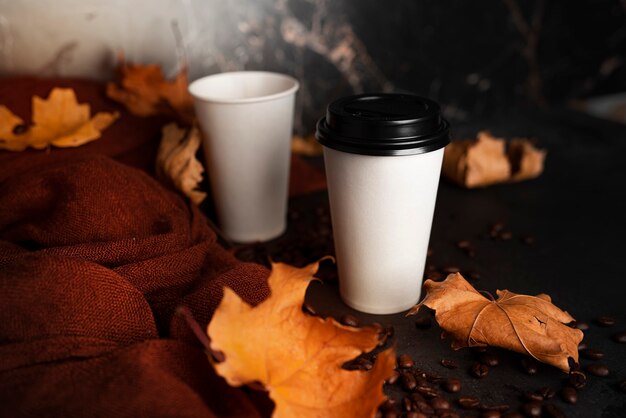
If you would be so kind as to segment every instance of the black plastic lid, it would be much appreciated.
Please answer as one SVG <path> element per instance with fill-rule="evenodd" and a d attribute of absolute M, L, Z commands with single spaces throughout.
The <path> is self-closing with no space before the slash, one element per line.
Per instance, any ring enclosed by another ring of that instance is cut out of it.
<path fill-rule="evenodd" d="M 429 152 L 445 147 L 449 142 L 449 123 L 442 118 L 439 105 L 434 101 L 412 94 L 375 93 L 350 96 L 336 100 L 328 106 L 326 115 L 317 122 L 316 138 L 320 144 L 344 152 L 367 155 L 384 156 L 392 156 L 409 155 Z"/>

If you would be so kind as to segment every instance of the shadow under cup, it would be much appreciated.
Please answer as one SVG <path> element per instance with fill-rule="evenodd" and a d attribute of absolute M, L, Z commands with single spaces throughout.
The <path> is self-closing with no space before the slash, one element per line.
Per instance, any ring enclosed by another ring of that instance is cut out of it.
<path fill-rule="evenodd" d="M 292 136 L 295 98 L 299 85 L 298 80 L 283 74 L 259 71 L 241 71 L 211 75 L 196 80 L 189 85 L 189 91 L 194 99 L 194 105 L 199 125 L 203 134 L 203 148 L 219 226 L 226 238 L 240 243 L 270 240 L 282 234 L 286 228 L 290 157 L 290 144 Z"/>

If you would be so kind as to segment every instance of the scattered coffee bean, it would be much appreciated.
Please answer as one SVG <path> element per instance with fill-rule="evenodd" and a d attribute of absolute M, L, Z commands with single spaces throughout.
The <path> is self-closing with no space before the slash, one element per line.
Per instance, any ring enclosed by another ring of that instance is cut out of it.
<path fill-rule="evenodd" d="M 444 377 L 436 373 L 432 372 L 431 372 L 426 375 L 427 382 L 428 381 L 434 383 L 438 383 L 444 380 Z"/>
<path fill-rule="evenodd" d="M 454 266 L 444 266 L 442 269 L 443 272 L 447 274 L 452 274 L 460 272 L 460 270 L 458 267 Z"/>
<path fill-rule="evenodd" d="M 511 240 L 513 236 L 512 232 L 508 231 L 503 231 L 499 234 L 499 238 L 502 240 Z"/>
<path fill-rule="evenodd" d="M 530 235 L 526 235 L 521 238 L 522 242 L 527 245 L 532 245 L 535 243 L 535 239 L 534 237 Z"/>
<path fill-rule="evenodd" d="M 304 312 L 310 315 L 315 316 L 317 315 L 317 313 L 315 309 L 309 304 L 308 303 L 304 303 L 302 307 Z"/>
<path fill-rule="evenodd" d="M 521 409 L 526 416 L 532 418 L 540 417 L 542 412 L 542 404 L 539 402 L 534 401 L 523 404 Z"/>
<path fill-rule="evenodd" d="M 386 381 L 387 384 L 395 384 L 398 380 L 400 376 L 400 374 L 398 371 L 394 370 L 392 374 Z"/>
<path fill-rule="evenodd" d="M 413 404 L 411 400 L 408 396 L 405 396 L 402 400 L 402 406 L 404 411 L 407 412 L 412 410 L 413 408 Z"/>
<path fill-rule="evenodd" d="M 434 414 L 435 412 L 434 408 L 431 407 L 427 402 L 423 401 L 418 401 L 414 403 L 419 410 L 419 411 L 425 414 L 430 415 Z"/>
<path fill-rule="evenodd" d="M 440 362 L 441 365 L 449 369 L 454 369 L 458 368 L 458 364 L 453 360 L 445 358 L 442 358 Z"/>
<path fill-rule="evenodd" d="M 393 326 L 389 326 L 385 328 L 386 338 L 388 339 L 393 337 L 395 333 L 395 329 Z"/>
<path fill-rule="evenodd" d="M 512 411 L 510 412 L 509 412 L 504 415 L 503 414 L 503 418 L 523 418 L 523 415 L 520 413 L 516 411 Z"/>
<path fill-rule="evenodd" d="M 585 342 L 581 342 L 580 344 L 579 342 L 578 349 L 580 351 L 588 348 L 588 344 Z"/>
<path fill-rule="evenodd" d="M 488 374 L 489 370 L 488 366 L 485 365 L 480 363 L 475 363 L 471 366 L 470 371 L 470 373 L 473 377 L 478 378 L 482 378 L 486 376 Z"/>
<path fill-rule="evenodd" d="M 577 401 L 577 392 L 575 388 L 568 386 L 566 386 L 562 388 L 560 393 L 563 400 L 567 403 L 571 404 L 575 404 Z"/>
<path fill-rule="evenodd" d="M 556 394 L 556 391 L 552 388 L 548 386 L 539 389 L 537 392 L 539 394 L 545 399 L 549 399 L 553 398 Z"/>
<path fill-rule="evenodd" d="M 385 418 L 398 418 L 398 416 L 399 416 L 397 412 L 393 410 L 390 410 L 386 412 L 385 413 L 383 416 Z"/>
<path fill-rule="evenodd" d="M 465 239 L 461 240 L 456 243 L 457 248 L 464 249 L 469 248 L 471 245 L 470 241 Z"/>
<path fill-rule="evenodd" d="M 471 349 L 474 353 L 478 353 L 479 354 L 487 352 L 487 347 L 481 346 L 475 346 L 477 347 L 472 347 Z"/>
<path fill-rule="evenodd" d="M 603 364 L 599 364 L 595 363 L 597 364 L 591 364 L 586 366 L 586 371 L 595 376 L 601 377 L 605 377 L 609 375 L 609 370 L 607 366 Z"/>
<path fill-rule="evenodd" d="M 210 349 L 210 354 L 212 358 L 215 363 L 220 363 L 226 360 L 226 357 L 223 351 Z"/>
<path fill-rule="evenodd" d="M 607 316 L 601 316 L 595 319 L 596 324 L 602 327 L 609 327 L 614 325 L 616 321 L 613 317 Z"/>
<path fill-rule="evenodd" d="M 462 384 L 460 380 L 456 378 L 449 378 L 444 382 L 443 387 L 447 392 L 452 393 L 456 393 L 460 391 L 462 386 Z"/>
<path fill-rule="evenodd" d="M 409 392 L 413 391 L 416 387 L 417 386 L 417 382 L 415 378 L 412 373 L 407 372 L 403 372 L 400 377 L 400 381 L 402 386 L 404 390 Z"/>
<path fill-rule="evenodd" d="M 525 373 L 529 375 L 533 375 L 537 374 L 538 370 L 538 364 L 533 360 L 529 358 L 523 358 L 521 362 L 522 367 Z"/>
<path fill-rule="evenodd" d="M 546 404 L 543 406 L 543 410 L 546 416 L 550 418 L 566 418 L 566 416 L 564 412 L 555 405 L 553 404 Z"/>
<path fill-rule="evenodd" d="M 492 367 L 497 366 L 499 363 L 499 358 L 496 354 L 490 353 L 483 353 L 479 358 L 479 362 L 485 365 Z"/>
<path fill-rule="evenodd" d="M 481 418 L 499 418 L 501 417 L 501 413 L 499 411 L 495 410 L 486 410 L 481 414 Z"/>
<path fill-rule="evenodd" d="M 444 277 L 443 274 L 437 271 L 431 271 L 433 272 L 429 272 L 426 276 L 426 280 L 427 279 L 437 282 L 443 280 Z"/>
<path fill-rule="evenodd" d="M 480 273 L 475 271 L 470 271 L 469 273 L 468 271 L 468 276 L 470 279 L 475 281 L 480 279 L 481 277 Z"/>
<path fill-rule="evenodd" d="M 407 354 L 403 354 L 398 357 L 397 363 L 400 368 L 409 368 L 413 367 L 414 363 L 414 362 L 411 356 Z"/>
<path fill-rule="evenodd" d="M 371 370 L 373 366 L 373 363 L 369 360 L 365 358 L 361 357 L 357 359 L 344 364 L 343 367 L 344 369 L 354 371 L 352 370 L 366 371 Z"/>
<path fill-rule="evenodd" d="M 599 360 L 603 358 L 604 358 L 604 352 L 601 351 L 596 349 L 586 348 L 582 350 L 580 350 L 580 354 L 584 357 L 591 360 Z"/>
<path fill-rule="evenodd" d="M 429 417 L 425 414 L 417 411 L 411 411 L 406 413 L 406 418 L 427 418 Z"/>
<path fill-rule="evenodd" d="M 432 407 L 436 410 L 448 409 L 450 408 L 450 404 L 448 400 L 442 397 L 438 396 L 431 399 L 430 403 Z"/>
<path fill-rule="evenodd" d="M 494 222 L 490 227 L 491 230 L 494 231 L 498 232 L 504 229 L 505 224 L 501 221 L 496 221 L 498 222 Z"/>
<path fill-rule="evenodd" d="M 439 410 L 441 411 L 437 411 L 437 417 L 440 418 L 460 418 L 459 414 L 456 413 L 456 412 L 449 410 Z"/>
<path fill-rule="evenodd" d="M 574 327 L 580 330 L 585 331 L 589 329 L 589 325 L 587 322 L 581 321 L 577 321 L 576 323 L 575 321 Z"/>
<path fill-rule="evenodd" d="M 354 316 L 350 314 L 344 314 L 340 319 L 340 323 L 344 325 L 354 327 L 358 327 L 359 323 L 358 319 Z"/>
<path fill-rule="evenodd" d="M 586 383 L 586 375 L 583 373 L 579 371 L 572 371 L 569 376 L 567 383 L 570 386 L 574 388 L 579 390 L 585 387 Z"/>
<path fill-rule="evenodd" d="M 469 396 L 460 396 L 457 402 L 462 407 L 460 408 L 467 409 L 473 409 L 477 408 L 480 404 L 480 400 L 477 398 Z"/>
<path fill-rule="evenodd" d="M 440 395 L 440 392 L 435 388 L 427 384 L 421 383 L 414 389 L 423 396 L 428 399 L 431 399 L 436 397 Z"/>
<path fill-rule="evenodd" d="M 540 402 L 544 400 L 544 398 L 541 394 L 534 392 L 526 391 L 528 392 L 524 392 L 523 397 L 526 401 L 531 401 Z"/>
<path fill-rule="evenodd" d="M 622 331 L 612 335 L 612 339 L 617 343 L 622 343 L 622 344 L 626 343 L 626 331 Z"/>
<path fill-rule="evenodd" d="M 508 411 L 511 407 L 507 404 L 502 404 L 488 405 L 482 404 L 478 407 L 482 410 L 493 410 L 497 411 L 501 413 Z"/>
<path fill-rule="evenodd" d="M 617 386 L 620 391 L 626 393 L 626 379 L 624 379 L 619 382 L 618 382 Z"/>
<path fill-rule="evenodd" d="M 415 321 L 415 324 L 416 328 L 421 329 L 427 329 L 431 327 L 432 325 L 432 321 L 430 317 L 425 315 L 423 315 L 418 317 Z"/>
<path fill-rule="evenodd" d="M 431 257 L 433 255 L 433 251 L 432 248 L 428 248 L 427 251 L 427 257 Z"/>

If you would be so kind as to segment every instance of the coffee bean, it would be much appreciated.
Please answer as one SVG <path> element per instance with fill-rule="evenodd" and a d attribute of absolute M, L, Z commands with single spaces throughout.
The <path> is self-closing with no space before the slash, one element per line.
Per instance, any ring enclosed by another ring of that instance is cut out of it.
<path fill-rule="evenodd" d="M 433 255 L 433 251 L 432 248 L 428 248 L 427 251 L 427 257 L 431 257 Z"/>
<path fill-rule="evenodd" d="M 525 373 L 529 375 L 533 375 L 537 374 L 538 370 L 538 364 L 533 360 L 529 358 L 523 358 L 521 362 L 522 367 Z"/>
<path fill-rule="evenodd" d="M 413 404 L 411 400 L 408 396 L 405 396 L 402 400 L 402 406 L 404 411 L 411 411 L 413 408 Z"/>
<path fill-rule="evenodd" d="M 481 414 L 481 418 L 499 418 L 501 417 L 501 413 L 499 411 L 495 410 L 486 410 Z"/>
<path fill-rule="evenodd" d="M 586 375 L 583 373 L 579 371 L 572 371 L 569 376 L 567 383 L 570 386 L 574 388 L 579 390 L 585 387 L 586 383 Z"/>
<path fill-rule="evenodd" d="M 434 414 L 435 410 L 428 403 L 424 401 L 418 401 L 416 402 L 415 403 L 416 407 L 423 413 L 429 415 Z"/>
<path fill-rule="evenodd" d="M 617 386 L 620 391 L 626 393 L 626 379 L 624 379 L 619 382 L 618 382 Z"/>
<path fill-rule="evenodd" d="M 394 370 L 392 374 L 386 381 L 387 384 L 395 384 L 398 380 L 400 376 L 400 374 L 399 372 Z"/>
<path fill-rule="evenodd" d="M 542 405 L 540 402 L 532 401 L 534 402 L 529 402 L 524 404 L 521 409 L 526 416 L 532 418 L 540 417 L 542 412 Z"/>
<path fill-rule="evenodd" d="M 473 377 L 478 378 L 482 378 L 486 376 L 488 374 L 489 370 L 488 366 L 485 365 L 480 363 L 475 363 L 471 366 L 470 371 L 470 373 Z"/>
<path fill-rule="evenodd" d="M 435 410 L 448 409 L 450 408 L 450 404 L 448 400 L 442 397 L 438 396 L 431 399 L 430 403 L 431 405 Z"/>
<path fill-rule="evenodd" d="M 500 221 L 496 221 L 498 222 L 494 222 L 490 227 L 491 230 L 494 231 L 498 232 L 502 230 L 503 229 L 505 225 L 504 222 Z"/>
<path fill-rule="evenodd" d="M 428 418 L 428 416 L 427 415 L 417 411 L 411 411 L 406 413 L 406 418 Z"/>
<path fill-rule="evenodd" d="M 511 407 L 507 404 L 502 404 L 488 405 L 482 404 L 478 407 L 482 410 L 492 410 L 497 411 L 501 413 L 508 411 Z"/>
<path fill-rule="evenodd" d="M 555 405 L 553 404 L 546 404 L 543 406 L 543 410 L 546 416 L 550 418 L 566 418 L 566 416 L 564 412 Z"/>
<path fill-rule="evenodd" d="M 614 325 L 616 321 L 613 317 L 607 316 L 601 316 L 595 319 L 596 324 L 602 327 L 609 327 Z"/>
<path fill-rule="evenodd" d="M 399 414 L 395 411 L 393 410 L 392 410 L 385 412 L 386 413 L 382 416 L 385 418 L 398 418 Z"/>
<path fill-rule="evenodd" d="M 470 241 L 465 239 L 461 240 L 456 243 L 457 248 L 464 249 L 466 249 L 470 247 L 471 245 Z"/>
<path fill-rule="evenodd" d="M 556 394 L 556 391 L 552 388 L 547 386 L 539 389 L 537 392 L 539 394 L 545 399 L 549 399 L 553 398 Z"/>
<path fill-rule="evenodd" d="M 315 309 L 309 304 L 308 303 L 304 303 L 302 307 L 304 312 L 310 315 L 315 316 L 317 315 L 317 313 Z"/>
<path fill-rule="evenodd" d="M 432 325 L 432 321 L 430 317 L 425 315 L 418 317 L 415 321 L 415 325 L 417 329 L 427 329 L 431 327 Z"/>
<path fill-rule="evenodd" d="M 479 358 L 479 362 L 485 365 L 492 367 L 497 366 L 499 363 L 499 358 L 496 354 L 490 353 L 483 353 Z"/>
<path fill-rule="evenodd" d="M 220 363 L 226 360 L 226 357 L 223 351 L 210 349 L 210 354 L 212 358 L 212 360 L 216 363 Z"/>
<path fill-rule="evenodd" d="M 521 239 L 523 243 L 528 245 L 532 245 L 535 243 L 535 239 L 533 236 L 527 235 L 525 237 L 524 235 Z"/>
<path fill-rule="evenodd" d="M 454 369 L 458 368 L 458 364 L 453 360 L 445 358 L 442 358 L 440 362 L 441 365 L 449 369 Z"/>
<path fill-rule="evenodd" d="M 567 403 L 571 404 L 575 404 L 577 401 L 577 390 L 569 386 L 566 386 L 562 388 L 560 393 L 563 400 Z"/>
<path fill-rule="evenodd" d="M 404 390 L 409 392 L 413 391 L 416 387 L 417 386 L 417 382 L 415 378 L 412 373 L 407 372 L 403 372 L 400 377 L 400 381 L 402 386 Z"/>
<path fill-rule="evenodd" d="M 457 413 L 450 410 L 441 410 L 437 411 L 437 417 L 440 418 L 460 418 L 460 417 Z"/>
<path fill-rule="evenodd" d="M 343 367 L 344 369 L 352 371 L 356 370 L 363 371 L 371 370 L 373 366 L 373 363 L 369 360 L 365 358 L 362 357 L 344 364 Z"/>
<path fill-rule="evenodd" d="M 462 386 L 462 384 L 460 380 L 456 378 L 449 378 L 444 382 L 443 386 L 446 391 L 451 393 L 455 393 L 460 391 Z"/>
<path fill-rule="evenodd" d="M 469 396 L 460 396 L 457 402 L 462 407 L 460 408 L 467 409 L 473 409 L 477 408 L 480 404 L 480 400 L 478 398 Z"/>
<path fill-rule="evenodd" d="M 436 397 L 440 395 L 440 392 L 435 388 L 427 384 L 422 383 L 418 385 L 415 389 L 415 390 L 423 396 L 428 399 L 431 399 Z"/>
<path fill-rule="evenodd" d="M 589 329 L 589 325 L 587 322 L 581 321 L 576 321 L 574 327 L 580 330 L 585 331 Z"/>
<path fill-rule="evenodd" d="M 475 353 L 479 354 L 486 353 L 488 349 L 484 346 L 476 346 L 471 348 L 471 350 Z"/>
<path fill-rule="evenodd" d="M 523 418 L 523 415 L 520 413 L 516 411 L 512 411 L 507 413 L 501 418 Z"/>
<path fill-rule="evenodd" d="M 407 354 L 403 354 L 398 357 L 397 363 L 400 368 L 409 368 L 413 367 L 414 363 L 414 362 L 411 356 Z"/>
<path fill-rule="evenodd" d="M 580 351 L 588 348 L 588 344 L 585 342 L 581 342 L 580 344 L 579 342 L 578 349 Z"/>
<path fill-rule="evenodd" d="M 481 277 L 480 273 L 475 271 L 470 271 L 469 273 L 468 271 L 468 276 L 470 279 L 475 281 L 480 279 Z"/>
<path fill-rule="evenodd" d="M 599 364 L 595 363 L 597 364 L 591 364 L 586 366 L 586 371 L 595 376 L 601 377 L 605 377 L 609 375 L 609 370 L 607 366 L 603 364 Z"/>
<path fill-rule="evenodd" d="M 584 357 L 591 360 L 599 360 L 603 358 L 604 357 L 604 353 L 602 351 L 594 349 L 588 348 L 587 348 L 580 351 L 580 354 Z"/>
<path fill-rule="evenodd" d="M 503 231 L 499 234 L 499 238 L 502 240 L 511 240 L 513 236 L 512 232 L 508 231 Z"/>
<path fill-rule="evenodd" d="M 437 282 L 443 280 L 444 277 L 443 274 L 437 271 L 431 271 L 433 272 L 429 272 L 426 276 L 426 279 L 431 280 Z"/>
<path fill-rule="evenodd" d="M 358 319 L 354 316 L 349 314 L 344 314 L 340 319 L 340 323 L 347 326 L 354 327 L 358 327 L 359 323 Z"/>
<path fill-rule="evenodd" d="M 427 373 L 425 377 L 426 377 L 427 381 L 435 383 L 438 383 L 444 380 L 444 377 L 436 373 L 432 372 L 428 373 Z"/>
<path fill-rule="evenodd" d="M 529 401 L 540 402 L 544 400 L 544 398 L 541 394 L 534 392 L 526 391 L 528 392 L 524 392 L 523 397 L 526 401 Z"/>
<path fill-rule="evenodd" d="M 622 344 L 626 343 L 626 331 L 622 331 L 612 335 L 612 339 L 617 343 L 622 343 Z"/>

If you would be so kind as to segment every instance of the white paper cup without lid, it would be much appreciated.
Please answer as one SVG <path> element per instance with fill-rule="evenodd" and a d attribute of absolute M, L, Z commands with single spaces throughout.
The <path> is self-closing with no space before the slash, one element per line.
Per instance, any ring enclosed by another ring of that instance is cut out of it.
<path fill-rule="evenodd" d="M 448 123 L 440 117 L 439 107 L 435 102 L 410 94 L 364 94 L 340 99 L 330 104 L 326 116 L 318 121 L 316 137 L 323 147 L 341 297 L 346 304 L 357 310 L 374 314 L 391 314 L 407 310 L 419 301 L 445 145 L 449 142 Z"/>
<path fill-rule="evenodd" d="M 300 84 L 297 80 L 284 74 L 260 71 L 241 71 L 211 75 L 196 80 L 189 85 L 189 91 L 194 99 L 194 105 L 199 124 L 203 134 L 203 146 L 212 193 L 220 228 L 227 238 L 235 242 L 250 242 L 270 240 L 282 234 L 286 228 L 286 220 L 290 158 L 290 143 L 292 136 L 295 96 Z"/>

